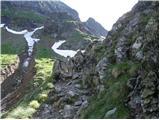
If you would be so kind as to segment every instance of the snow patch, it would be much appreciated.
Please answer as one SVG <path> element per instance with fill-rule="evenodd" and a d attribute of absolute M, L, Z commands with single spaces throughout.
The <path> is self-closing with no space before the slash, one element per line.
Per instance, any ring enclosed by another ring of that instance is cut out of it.
<path fill-rule="evenodd" d="M 21 35 L 19 34 L 24 34 L 24 38 L 26 39 L 28 46 L 28 54 L 30 57 L 33 51 L 33 49 L 34 43 L 39 41 L 40 39 L 30 37 L 36 32 L 36 31 L 44 28 L 44 26 L 39 27 L 34 29 L 34 30 L 30 32 L 27 30 L 17 31 L 13 31 L 15 30 L 9 29 L 7 26 L 5 27 L 7 31 L 11 33 Z"/>
<path fill-rule="evenodd" d="M 79 50 L 75 51 L 71 50 L 63 50 L 57 49 L 65 42 L 67 42 L 65 40 L 61 40 L 59 41 L 54 43 L 52 47 L 53 51 L 60 55 L 65 57 L 69 56 L 70 57 L 74 57 L 75 55 L 75 53 L 76 55 Z M 83 52 L 85 52 L 85 50 L 80 51 Z"/>
<path fill-rule="evenodd" d="M 0 24 L 0 28 L 4 27 L 5 24 Z"/>
<path fill-rule="evenodd" d="M 16 31 L 15 31 L 11 29 L 10 30 L 7 26 L 5 27 L 8 32 L 15 34 L 24 34 L 28 32 L 28 30 Z"/>

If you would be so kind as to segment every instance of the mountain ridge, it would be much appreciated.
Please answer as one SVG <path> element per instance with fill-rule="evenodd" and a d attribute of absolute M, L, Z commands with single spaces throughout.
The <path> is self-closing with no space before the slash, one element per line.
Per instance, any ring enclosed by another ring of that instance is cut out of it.
<path fill-rule="evenodd" d="M 94 19 L 90 17 L 89 17 L 87 21 L 82 23 L 86 24 L 85 25 L 89 30 L 90 32 L 91 30 L 91 33 L 96 35 L 100 37 L 101 36 L 105 36 L 103 37 L 107 36 L 108 31 L 99 23 Z"/>

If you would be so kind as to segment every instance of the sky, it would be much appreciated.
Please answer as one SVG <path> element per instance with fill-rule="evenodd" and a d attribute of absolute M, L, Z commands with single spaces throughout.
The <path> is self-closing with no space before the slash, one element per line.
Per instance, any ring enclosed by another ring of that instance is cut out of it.
<path fill-rule="evenodd" d="M 139 1 L 137 0 L 60 0 L 72 8 L 76 10 L 79 14 L 80 19 L 84 22 L 85 21 L 90 17 L 94 18 L 94 19 L 102 25 L 105 29 L 110 30 L 111 30 L 112 26 L 118 19 L 120 17 L 127 12 L 131 10 L 134 5 Z"/>

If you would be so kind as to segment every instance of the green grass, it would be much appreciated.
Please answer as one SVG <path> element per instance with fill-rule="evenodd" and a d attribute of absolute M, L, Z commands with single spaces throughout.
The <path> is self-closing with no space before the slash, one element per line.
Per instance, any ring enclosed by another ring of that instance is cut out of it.
<path fill-rule="evenodd" d="M 93 40 L 98 39 L 97 37 L 87 34 L 77 29 L 73 32 L 72 32 L 71 36 L 67 38 L 66 42 L 62 44 L 61 48 L 66 49 L 77 50 L 78 48 L 83 49 L 85 49 L 89 43 Z"/>
<path fill-rule="evenodd" d="M 12 34 L 3 29 L 1 31 L 1 53 L 4 54 L 19 54 L 24 51 L 25 47 L 25 37 L 24 39 L 23 35 L 18 35 Z"/>
<path fill-rule="evenodd" d="M 51 48 L 47 48 L 43 46 L 37 46 L 37 52 L 36 57 L 39 58 L 52 58 L 53 56 L 53 50 Z"/>
<path fill-rule="evenodd" d="M 110 65 L 107 68 L 106 75 L 104 79 L 105 91 L 102 92 L 94 96 L 89 99 L 89 105 L 85 110 L 81 112 L 80 118 L 82 118 L 89 119 L 87 118 L 94 119 L 100 119 L 105 118 L 105 116 L 106 112 L 116 107 L 117 109 L 117 111 L 111 116 L 108 118 L 113 119 L 117 118 L 119 119 L 126 118 L 128 117 L 130 112 L 128 108 L 123 104 L 125 104 L 124 101 L 127 97 L 128 93 L 128 89 L 127 84 L 126 86 L 128 80 L 131 76 L 130 70 L 133 71 L 137 70 L 138 69 L 140 65 L 138 63 L 134 63 L 129 61 L 123 63 Z M 116 68 L 121 71 L 121 75 L 117 78 L 114 78 L 112 74 L 112 70 L 114 69 Z"/>
<path fill-rule="evenodd" d="M 19 45 L 17 48 L 16 44 L 11 43 L 13 42 L 10 42 L 2 44 L 1 49 L 2 52 L 0 53 L 5 54 L 18 54 L 22 52 L 23 50 L 24 52 L 24 45 L 22 44 L 20 45 L 17 43 Z"/>
<path fill-rule="evenodd" d="M 97 37 L 89 35 L 85 33 L 80 31 L 81 30 L 76 30 L 72 33 L 71 37 L 68 38 L 68 40 L 73 41 L 88 40 L 96 39 Z"/>
<path fill-rule="evenodd" d="M 2 69 L 6 67 L 8 65 L 15 62 L 16 60 L 17 55 L 7 54 L 1 54 L 0 60 L 1 62 L 1 67 Z"/>
<path fill-rule="evenodd" d="M 101 45 L 97 45 L 94 50 L 96 56 L 95 56 L 98 62 L 103 56 L 104 58 L 104 54 L 106 50 L 106 49 L 104 45 L 100 44 Z"/>
<path fill-rule="evenodd" d="M 53 60 L 46 58 L 42 58 L 40 59 L 36 59 L 36 66 L 37 72 L 33 80 L 31 80 L 27 89 L 25 95 L 15 106 L 16 107 L 11 108 L 7 113 L 4 113 L 2 117 L 5 118 L 14 118 L 18 119 L 26 118 L 30 118 L 32 115 L 36 110 L 39 106 L 41 104 L 49 97 L 47 96 L 49 92 L 53 86 L 51 87 L 52 82 L 51 73 L 52 75 Z"/>

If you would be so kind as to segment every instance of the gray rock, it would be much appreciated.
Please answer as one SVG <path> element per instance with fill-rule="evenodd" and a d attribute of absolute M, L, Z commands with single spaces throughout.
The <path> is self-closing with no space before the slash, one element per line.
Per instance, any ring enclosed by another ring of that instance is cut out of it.
<path fill-rule="evenodd" d="M 72 116 L 73 107 L 70 105 L 65 105 L 64 108 L 63 113 L 63 117 L 66 118 L 71 118 Z"/>
<path fill-rule="evenodd" d="M 137 42 L 137 41 L 133 44 L 132 48 L 135 49 L 139 49 L 141 47 L 142 43 L 141 42 Z"/>
<path fill-rule="evenodd" d="M 82 107 L 85 108 L 88 106 L 88 101 L 86 100 L 82 103 Z"/>
<path fill-rule="evenodd" d="M 55 86 L 55 90 L 58 92 L 62 91 L 62 90 L 61 86 Z"/>
<path fill-rule="evenodd" d="M 116 107 L 106 112 L 105 117 L 105 118 L 109 118 L 110 117 L 114 114 L 116 114 L 114 113 L 118 110 L 117 109 Z"/>
<path fill-rule="evenodd" d="M 76 94 L 72 91 L 71 90 L 68 92 L 68 96 L 69 95 L 72 97 L 74 97 Z"/>
<path fill-rule="evenodd" d="M 103 79 L 108 62 L 109 63 L 107 58 L 105 57 L 101 59 L 96 66 L 96 71 L 99 73 L 100 79 Z"/>
<path fill-rule="evenodd" d="M 115 53 L 117 62 L 121 62 L 123 60 L 127 57 L 127 54 L 126 53 L 129 48 L 128 49 L 127 43 L 127 39 L 123 36 L 124 37 L 120 37 L 118 40 L 118 42 L 115 49 Z"/>
<path fill-rule="evenodd" d="M 143 52 L 142 51 L 138 51 L 135 56 L 137 56 L 135 57 L 139 60 L 142 60 L 143 58 Z"/>
<path fill-rule="evenodd" d="M 76 106 L 80 106 L 82 103 L 82 101 L 80 100 L 78 101 L 77 101 L 73 104 Z"/>
<path fill-rule="evenodd" d="M 76 89 L 77 88 L 81 88 L 81 85 L 79 84 L 75 84 Z"/>

